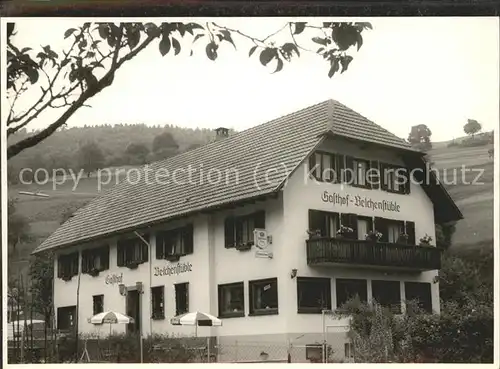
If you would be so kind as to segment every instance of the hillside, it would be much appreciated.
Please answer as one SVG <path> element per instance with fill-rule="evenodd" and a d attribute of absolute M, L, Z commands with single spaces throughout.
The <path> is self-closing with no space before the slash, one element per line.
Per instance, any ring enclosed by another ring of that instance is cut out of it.
<path fill-rule="evenodd" d="M 453 242 L 453 248 L 469 248 L 491 247 L 493 238 L 493 160 L 488 157 L 488 150 L 492 145 L 479 147 L 463 148 L 447 148 L 445 144 L 441 145 L 437 144 L 429 154 L 442 175 L 441 180 L 463 213 L 465 219 L 458 223 Z M 44 239 L 59 226 L 64 213 L 72 212 L 92 199 L 98 192 L 98 184 L 95 176 L 88 178 L 83 175 L 77 188 L 73 191 L 73 181 L 68 180 L 54 190 L 53 182 L 49 181 L 45 186 L 22 185 L 18 184 L 9 186 L 9 197 L 17 198 L 17 211 L 29 218 L 31 233 L 31 240 L 18 246 L 9 261 L 10 270 L 23 271 L 27 266 L 30 252 Z M 37 191 L 49 194 L 48 198 L 21 195 L 18 191 Z M 483 171 L 480 180 L 482 184 L 469 184 L 477 175 L 476 170 Z M 113 177 L 107 186 L 103 186 L 103 190 L 113 185 L 118 180 Z M 462 172 L 466 181 L 463 183 Z"/>

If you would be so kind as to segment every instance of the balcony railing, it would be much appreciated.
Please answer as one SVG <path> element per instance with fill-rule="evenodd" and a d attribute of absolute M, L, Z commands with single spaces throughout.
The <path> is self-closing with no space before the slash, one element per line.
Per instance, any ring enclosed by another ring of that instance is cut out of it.
<path fill-rule="evenodd" d="M 307 265 L 344 264 L 393 268 L 424 271 L 425 270 L 435 270 L 441 268 L 441 250 L 435 247 L 428 247 L 390 243 L 375 243 L 363 240 L 359 240 L 332 238 L 307 239 Z"/>

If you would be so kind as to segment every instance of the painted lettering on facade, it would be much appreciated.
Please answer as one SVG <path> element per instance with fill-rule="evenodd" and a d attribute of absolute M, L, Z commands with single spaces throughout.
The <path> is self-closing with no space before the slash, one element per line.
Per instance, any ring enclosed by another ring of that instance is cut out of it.
<path fill-rule="evenodd" d="M 188 262 L 189 263 L 177 263 L 176 265 L 160 267 L 154 267 L 154 276 L 165 276 L 178 275 L 184 273 L 193 271 L 192 270 L 192 264 Z"/>
<path fill-rule="evenodd" d="M 385 212 L 400 212 L 400 205 L 395 201 L 389 201 L 385 200 L 379 201 L 375 201 L 368 197 L 364 197 L 357 195 L 353 196 L 348 194 L 343 195 L 336 193 L 331 193 L 325 190 L 322 194 L 321 198 L 323 202 L 331 203 L 335 205 L 348 207 L 351 206 L 363 208 Z"/>
<path fill-rule="evenodd" d="M 119 283 L 123 283 L 123 273 L 119 274 L 111 274 L 106 276 L 105 279 L 105 283 L 113 285 Z"/>

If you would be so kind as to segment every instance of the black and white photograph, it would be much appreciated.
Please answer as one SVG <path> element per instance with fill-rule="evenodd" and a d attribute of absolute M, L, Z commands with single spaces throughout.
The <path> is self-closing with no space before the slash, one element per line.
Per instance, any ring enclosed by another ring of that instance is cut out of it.
<path fill-rule="evenodd" d="M 4 364 L 144 363 L 280 364 L 461 363 L 498 365 L 498 270 L 498 228 L 498 200 L 493 180 L 498 177 L 499 79 L 499 17 L 347 17 L 325 16 L 275 17 L 138 17 L 13 17 L 1 19 L 2 75 L 2 208 L 3 318 Z"/>

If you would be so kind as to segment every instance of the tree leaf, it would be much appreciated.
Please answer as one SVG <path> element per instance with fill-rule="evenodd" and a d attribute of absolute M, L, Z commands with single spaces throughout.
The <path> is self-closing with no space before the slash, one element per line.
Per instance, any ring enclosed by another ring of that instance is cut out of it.
<path fill-rule="evenodd" d="M 71 28 L 67 30 L 66 31 L 64 34 L 64 39 L 65 39 L 71 36 L 76 30 L 75 28 Z"/>
<path fill-rule="evenodd" d="M 357 33 L 357 51 L 358 49 L 358 52 L 361 47 L 363 43 L 363 39 L 361 34 L 359 33 Z"/>
<path fill-rule="evenodd" d="M 221 30 L 221 34 L 223 35 L 223 39 L 232 44 L 236 51 L 236 46 L 233 40 L 229 31 L 227 30 Z"/>
<path fill-rule="evenodd" d="M 176 24 L 178 32 L 179 32 L 182 37 L 183 37 L 186 31 L 186 27 L 184 23 L 179 22 L 179 23 Z"/>
<path fill-rule="evenodd" d="M 354 24 L 357 25 L 358 25 L 365 29 L 369 29 L 372 30 L 373 28 L 371 24 L 372 23 L 366 22 L 358 22 Z"/>
<path fill-rule="evenodd" d="M 283 66 L 284 63 L 283 63 L 282 59 L 278 58 L 277 68 L 276 69 L 273 73 L 276 73 L 282 70 Z"/>
<path fill-rule="evenodd" d="M 181 50 L 181 46 L 178 40 L 174 38 L 172 38 L 172 45 L 174 48 L 174 55 L 178 55 L 179 54 Z"/>
<path fill-rule="evenodd" d="M 102 39 L 106 39 L 109 37 L 110 33 L 109 27 L 107 23 L 100 23 L 98 27 L 98 32 L 100 36 Z"/>
<path fill-rule="evenodd" d="M 200 38 L 204 36 L 204 34 L 198 34 L 194 37 L 193 41 L 193 44 Z"/>
<path fill-rule="evenodd" d="M 203 29 L 204 31 L 204 27 L 196 23 L 189 23 L 185 25 L 186 31 L 192 35 L 193 35 L 193 30 L 198 29 Z"/>
<path fill-rule="evenodd" d="M 322 47 L 318 49 L 316 53 L 320 54 L 320 53 L 324 51 L 325 49 L 326 48 Z"/>
<path fill-rule="evenodd" d="M 305 28 L 306 24 L 306 22 L 296 22 L 295 25 L 295 29 L 293 33 L 296 35 L 297 35 L 303 32 Z"/>
<path fill-rule="evenodd" d="M 327 46 L 327 39 L 317 37 L 313 37 L 312 40 L 314 42 L 320 44 L 324 46 Z"/>
<path fill-rule="evenodd" d="M 31 84 L 35 84 L 38 81 L 39 75 L 38 71 L 34 68 L 27 68 L 24 70 Z"/>
<path fill-rule="evenodd" d="M 66 59 L 62 61 L 61 66 L 62 67 L 66 66 L 69 62 L 69 59 Z"/>
<path fill-rule="evenodd" d="M 249 52 L 249 57 L 251 57 L 253 53 L 254 53 L 257 48 L 257 45 L 256 45 L 252 47 Z"/>
<path fill-rule="evenodd" d="M 159 50 L 162 56 L 165 56 L 169 51 L 171 47 L 171 43 L 169 37 L 164 35 L 161 40 L 159 44 Z"/>
<path fill-rule="evenodd" d="M 216 42 L 210 42 L 206 47 L 206 52 L 207 56 L 210 60 L 215 61 L 217 57 L 217 44 L 214 43 Z"/>
<path fill-rule="evenodd" d="M 342 69 L 341 68 L 341 73 L 342 73 L 347 70 L 350 63 L 353 59 L 353 57 L 349 55 L 348 55 L 341 57 L 340 62 Z"/>
<path fill-rule="evenodd" d="M 330 22 L 323 22 L 323 28 L 327 28 L 332 27 L 330 26 L 334 23 Z"/>
<path fill-rule="evenodd" d="M 297 44 L 291 43 L 285 43 L 282 47 L 283 51 L 288 54 L 291 54 L 292 50 L 293 51 L 298 55 L 296 56 L 300 56 L 300 54 L 299 50 L 296 45 Z"/>
<path fill-rule="evenodd" d="M 328 73 L 328 77 L 331 78 L 332 78 L 334 74 L 338 71 L 339 67 L 339 64 L 337 59 L 333 59 L 331 63 L 331 67 Z"/>
<path fill-rule="evenodd" d="M 127 39 L 130 50 L 133 50 L 138 44 L 140 40 L 140 32 L 136 30 L 133 30 L 127 33 Z"/>
<path fill-rule="evenodd" d="M 44 52 L 47 54 L 49 54 L 51 49 L 50 50 L 50 45 L 47 45 L 43 47 Z"/>
<path fill-rule="evenodd" d="M 21 49 L 21 53 L 23 53 L 23 54 L 28 51 L 32 50 L 32 48 L 28 47 L 24 47 L 26 48 Z"/>
<path fill-rule="evenodd" d="M 260 61 L 263 66 L 266 66 L 273 58 L 277 56 L 276 51 L 276 49 L 268 48 L 267 48 L 263 50 L 260 55 Z"/>

